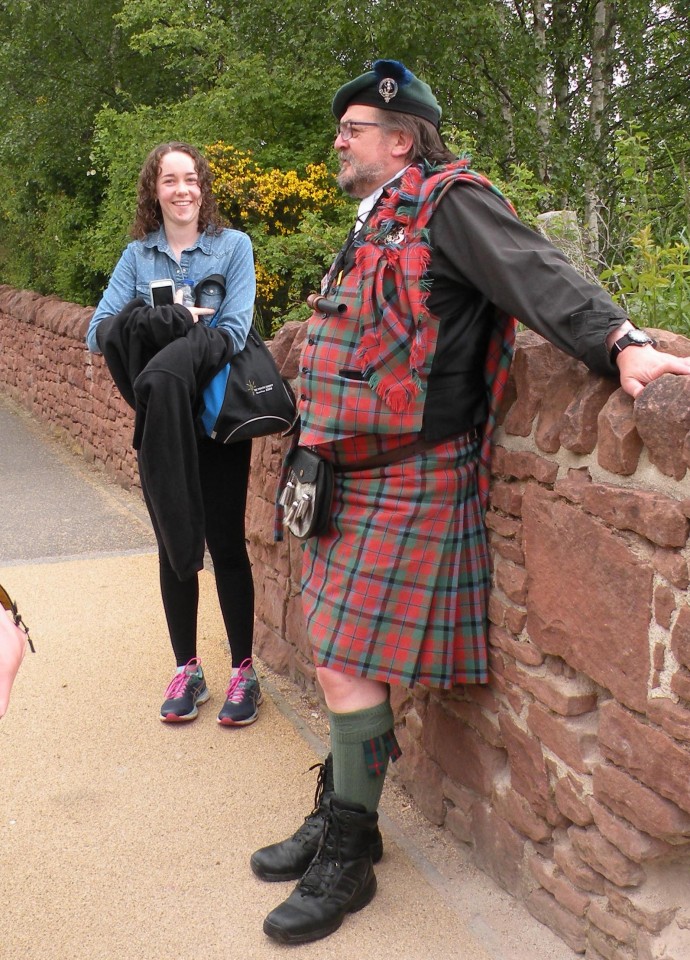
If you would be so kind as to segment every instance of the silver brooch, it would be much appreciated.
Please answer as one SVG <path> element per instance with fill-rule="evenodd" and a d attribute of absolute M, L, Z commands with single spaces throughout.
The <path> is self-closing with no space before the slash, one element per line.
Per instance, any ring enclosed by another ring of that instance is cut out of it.
<path fill-rule="evenodd" d="M 399 227 L 397 230 L 393 231 L 386 236 L 384 240 L 385 244 L 396 245 L 402 245 L 405 241 L 405 231 L 403 227 Z"/>
<path fill-rule="evenodd" d="M 398 83 L 392 78 L 384 78 L 380 83 L 378 89 L 379 93 L 386 103 L 388 103 L 397 95 L 398 89 Z"/>

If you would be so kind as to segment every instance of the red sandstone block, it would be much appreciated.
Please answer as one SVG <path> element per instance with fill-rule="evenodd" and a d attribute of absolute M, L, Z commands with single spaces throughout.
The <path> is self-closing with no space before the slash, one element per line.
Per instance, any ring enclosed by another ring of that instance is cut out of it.
<path fill-rule="evenodd" d="M 473 807 L 478 800 L 477 794 L 471 790 L 458 784 L 446 777 L 443 782 L 443 791 L 444 795 L 453 807 L 463 812 L 469 819 Z"/>
<path fill-rule="evenodd" d="M 489 630 L 489 642 L 492 646 L 496 646 L 510 657 L 528 666 L 540 666 L 544 661 L 544 656 L 530 640 L 516 639 L 511 634 L 497 626 L 491 624 Z"/>
<path fill-rule="evenodd" d="M 637 468 L 643 445 L 635 426 L 633 398 L 619 388 L 609 398 L 599 414 L 597 427 L 598 431 L 597 459 L 600 466 L 612 473 L 624 476 L 633 474 Z"/>
<path fill-rule="evenodd" d="M 570 845 L 558 844 L 554 849 L 554 857 L 555 861 L 574 885 L 584 890 L 600 895 L 604 893 L 605 885 L 604 877 L 583 861 L 579 855 Z"/>
<path fill-rule="evenodd" d="M 646 448 L 650 461 L 666 475 L 678 480 L 683 479 L 687 468 L 678 455 L 690 430 L 690 382 L 684 377 L 663 376 L 648 385 L 635 402 L 635 425 Z"/>
<path fill-rule="evenodd" d="M 474 844 L 474 835 L 471 815 L 458 808 L 452 807 L 447 810 L 444 825 L 461 843 Z"/>
<path fill-rule="evenodd" d="M 496 585 L 513 603 L 525 605 L 527 593 L 527 574 L 523 567 L 504 561 L 497 561 L 494 565 L 494 570 Z"/>
<path fill-rule="evenodd" d="M 593 818 L 589 805 L 585 800 L 582 786 L 569 774 L 557 781 L 554 790 L 554 796 L 558 809 L 567 819 L 576 824 L 583 827 L 587 826 L 593 822 Z"/>
<path fill-rule="evenodd" d="M 647 711 L 649 719 L 658 724 L 675 739 L 690 742 L 690 708 L 681 703 L 676 703 L 665 697 L 658 697 L 650 699 Z"/>
<path fill-rule="evenodd" d="M 279 674 L 286 675 L 290 674 L 290 666 L 293 649 L 290 644 L 279 635 L 264 624 L 261 620 L 257 619 L 255 624 L 254 647 L 257 655 L 267 663 Z"/>
<path fill-rule="evenodd" d="M 550 675 L 545 667 L 529 670 L 517 664 L 506 669 L 506 678 L 531 694 L 542 703 L 556 713 L 563 716 L 578 716 L 590 712 L 596 707 L 597 695 L 591 683 L 586 680 L 574 681 L 561 676 Z"/>
<path fill-rule="evenodd" d="M 643 882 L 645 875 L 640 866 L 626 857 L 612 844 L 602 836 L 598 829 L 592 827 L 587 829 L 572 827 L 567 831 L 575 849 L 583 860 L 604 877 L 619 887 L 632 887 L 637 886 Z"/>
<path fill-rule="evenodd" d="M 499 817 L 511 824 L 514 828 L 537 844 L 547 843 L 551 839 L 552 829 L 549 824 L 535 813 L 530 803 L 522 796 L 513 789 L 503 786 L 495 791 L 493 798 L 493 805 Z"/>
<path fill-rule="evenodd" d="M 600 711 L 600 744 L 606 757 L 683 810 L 690 813 L 690 792 L 687 787 L 690 782 L 690 746 L 680 744 L 658 728 L 652 726 L 612 701 L 603 705 Z"/>
<path fill-rule="evenodd" d="M 490 684 L 469 684 L 463 687 L 457 688 L 460 693 L 461 698 L 478 704 L 485 710 L 490 711 L 496 715 L 502 707 L 495 695 Z"/>
<path fill-rule="evenodd" d="M 520 897 L 524 896 L 528 889 L 522 866 L 527 845 L 527 841 L 494 811 L 488 803 L 479 801 L 472 808 L 472 824 L 475 842 L 475 863 L 511 894 Z"/>
<path fill-rule="evenodd" d="M 541 483 L 550 484 L 556 480 L 558 473 L 558 464 L 537 455 L 528 451 L 509 451 L 505 450 L 501 460 L 502 468 L 505 474 L 519 480 L 533 479 Z"/>
<path fill-rule="evenodd" d="M 577 917 L 584 917 L 591 900 L 590 896 L 573 886 L 554 862 L 536 856 L 529 859 L 529 867 L 537 882 L 553 896 L 560 904 Z"/>
<path fill-rule="evenodd" d="M 493 783 L 506 764 L 505 751 L 490 745 L 438 703 L 431 702 L 425 719 L 423 743 L 428 754 L 452 780 L 473 790 L 481 796 L 490 796 L 493 788 Z"/>
<path fill-rule="evenodd" d="M 510 483 L 499 480 L 492 482 L 490 493 L 490 508 L 503 511 L 505 513 L 518 518 L 521 516 L 521 512 L 523 488 L 521 484 Z"/>
<path fill-rule="evenodd" d="M 575 504 L 581 503 L 587 486 L 591 483 L 591 477 L 588 468 L 570 469 L 565 478 L 557 481 L 554 486 L 554 492 L 559 496 Z"/>
<path fill-rule="evenodd" d="M 531 431 L 532 423 L 555 372 L 560 371 L 570 359 L 533 331 L 520 331 L 516 340 L 516 347 L 511 370 L 511 381 L 514 387 L 515 401 L 504 418 L 504 427 L 507 433 L 524 436 L 528 436 Z"/>
<path fill-rule="evenodd" d="M 638 782 L 618 767 L 607 764 L 595 769 L 593 777 L 593 795 L 619 816 L 626 819 L 642 831 L 668 842 L 681 843 L 690 837 L 690 815 L 670 801 L 663 798 L 651 789 Z"/>
<path fill-rule="evenodd" d="M 402 777 L 406 788 L 410 793 L 426 818 L 436 825 L 443 825 L 446 815 L 442 786 L 444 779 L 443 772 L 439 766 L 426 755 L 419 740 L 414 742 L 410 740 L 403 749 L 403 754 L 395 765 L 397 775 Z"/>
<path fill-rule="evenodd" d="M 605 890 L 611 909 L 624 918 L 628 919 L 631 923 L 651 933 L 658 933 L 670 924 L 678 908 L 677 902 L 674 897 L 665 897 L 664 892 L 657 889 L 647 893 L 644 886 L 639 890 L 621 890 L 607 883 Z"/>
<path fill-rule="evenodd" d="M 569 357 L 565 365 L 550 380 L 547 389 L 548 402 L 541 405 L 534 437 L 537 447 L 547 453 L 556 453 L 560 447 L 562 431 L 569 423 L 568 414 L 572 405 L 577 403 L 580 391 L 587 378 L 587 371 L 584 365 Z M 596 443 L 596 433 L 594 433 L 594 443 Z"/>
<path fill-rule="evenodd" d="M 623 944 L 633 944 L 636 937 L 636 928 L 630 921 L 611 911 L 596 901 L 592 901 L 587 912 L 587 919 L 604 934 L 613 938 Z"/>
<path fill-rule="evenodd" d="M 652 599 L 653 571 L 622 537 L 614 536 L 606 526 L 542 488 L 531 486 L 526 490 L 523 505 L 526 567 L 528 574 L 527 630 L 531 639 L 543 652 L 557 656 L 613 693 L 618 700 L 640 710 L 646 705 L 649 668 L 649 611 Z M 621 596 L 627 597 L 623 607 L 618 600 Z"/>
<path fill-rule="evenodd" d="M 537 813 L 545 816 L 550 797 L 549 778 L 541 746 L 539 742 L 526 731 L 521 729 L 514 720 L 506 713 L 499 715 L 499 723 L 508 755 L 512 787 L 531 803 Z"/>
<path fill-rule="evenodd" d="M 603 836 L 627 857 L 637 863 L 642 863 L 677 855 L 678 849 L 659 839 L 639 831 L 626 820 L 614 816 L 607 807 L 592 799 L 590 805 L 595 823 Z"/>
<path fill-rule="evenodd" d="M 493 531 L 497 534 L 505 538 L 519 538 L 521 530 L 521 525 L 520 521 L 502 515 L 491 510 L 486 513 L 486 526 L 489 531 Z"/>
<path fill-rule="evenodd" d="M 544 890 L 540 889 L 532 892 L 526 900 L 526 907 L 533 916 L 548 927 L 560 937 L 577 953 L 584 953 L 586 946 L 586 924 L 584 920 L 575 916 L 557 902 L 553 896 Z"/>
<path fill-rule="evenodd" d="M 478 704 L 452 699 L 445 699 L 445 709 L 460 721 L 473 729 L 491 745 L 499 748 L 503 747 L 503 741 L 497 719 L 493 716 L 484 712 Z"/>
<path fill-rule="evenodd" d="M 593 451 L 597 442 L 597 423 L 599 414 L 612 393 L 617 389 L 617 382 L 596 376 L 592 372 L 587 372 L 583 384 L 576 397 L 572 400 L 564 414 L 560 435 L 561 445 L 574 453 L 587 454 Z"/>
<path fill-rule="evenodd" d="M 591 925 L 587 934 L 587 949 L 584 960 L 598 960 L 602 958 L 606 960 L 641 960 L 630 948 L 623 945 L 619 942 L 606 936 Z"/>
<path fill-rule="evenodd" d="M 505 539 L 492 532 L 489 537 L 489 542 L 490 552 L 515 563 L 524 564 L 524 553 L 521 544 L 518 540 L 513 540 Z"/>
<path fill-rule="evenodd" d="M 671 691 L 684 700 L 690 702 L 690 672 L 681 667 L 674 675 L 671 680 Z"/>
<path fill-rule="evenodd" d="M 660 584 L 654 589 L 654 616 L 658 624 L 665 629 L 670 629 L 672 617 L 675 610 L 675 595 L 672 589 L 666 585 Z"/>
<path fill-rule="evenodd" d="M 684 605 L 680 610 L 671 634 L 671 647 L 674 654 L 681 664 L 690 669 L 690 606 Z"/>
<path fill-rule="evenodd" d="M 593 515 L 601 517 L 604 521 L 621 530 L 632 530 L 654 543 L 664 547 L 684 547 L 688 536 L 688 520 L 677 501 L 663 494 L 654 491 L 619 488 L 604 484 L 592 484 L 584 496 L 583 505 Z"/>
<path fill-rule="evenodd" d="M 529 729 L 544 745 L 567 763 L 571 768 L 581 773 L 589 773 L 598 761 L 596 716 L 588 714 L 581 717 L 569 718 L 560 717 L 535 703 L 529 707 L 527 722 Z"/>

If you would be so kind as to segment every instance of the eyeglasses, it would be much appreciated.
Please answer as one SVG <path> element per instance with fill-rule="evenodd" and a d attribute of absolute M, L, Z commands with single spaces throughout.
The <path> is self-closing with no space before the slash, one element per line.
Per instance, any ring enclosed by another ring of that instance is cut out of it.
<path fill-rule="evenodd" d="M 354 132 L 352 127 L 363 126 L 368 126 L 372 127 L 383 126 L 382 123 L 362 121 L 349 121 L 341 121 L 336 128 L 336 137 L 339 136 L 344 141 L 349 141 L 352 137 Z"/>

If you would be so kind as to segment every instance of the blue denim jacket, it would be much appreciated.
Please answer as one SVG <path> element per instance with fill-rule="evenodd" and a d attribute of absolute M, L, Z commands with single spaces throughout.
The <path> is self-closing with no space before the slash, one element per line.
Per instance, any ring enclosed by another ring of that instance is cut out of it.
<path fill-rule="evenodd" d="M 172 279 L 177 290 L 187 277 L 197 282 L 213 274 L 220 274 L 225 277 L 226 295 L 216 315 L 205 318 L 205 323 L 211 321 L 230 335 L 236 353 L 243 349 L 252 320 L 256 285 L 251 241 L 247 235 L 232 229 L 224 229 L 218 234 L 203 233 L 194 246 L 183 250 L 179 264 L 167 242 L 163 226 L 143 239 L 131 242 L 124 251 L 113 272 L 109 283 L 91 319 L 86 337 L 87 346 L 91 352 L 100 353 L 96 339 L 96 328 L 102 319 L 117 314 L 130 300 L 139 297 L 150 303 L 149 283 L 153 280 Z"/>

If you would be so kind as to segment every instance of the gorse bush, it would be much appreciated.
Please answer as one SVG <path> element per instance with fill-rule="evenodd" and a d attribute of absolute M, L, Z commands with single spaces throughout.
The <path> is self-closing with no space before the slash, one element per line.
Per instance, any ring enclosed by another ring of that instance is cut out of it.
<path fill-rule="evenodd" d="M 349 220 L 352 205 L 342 197 L 326 164 L 309 164 L 301 177 L 295 170 L 263 169 L 249 151 L 241 151 L 228 144 L 216 143 L 207 149 L 206 154 L 214 176 L 214 192 L 223 216 L 232 226 L 244 230 L 251 236 L 254 248 L 257 280 L 257 319 L 265 334 L 274 331 L 285 319 L 303 318 L 308 312 L 304 301 L 309 292 L 318 288 L 319 281 L 341 241 L 343 224 Z"/>

